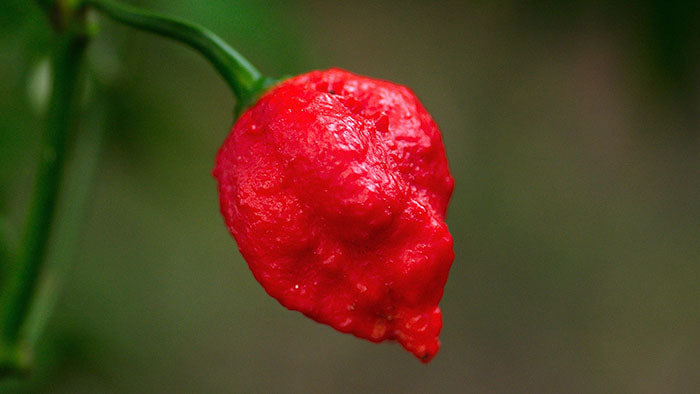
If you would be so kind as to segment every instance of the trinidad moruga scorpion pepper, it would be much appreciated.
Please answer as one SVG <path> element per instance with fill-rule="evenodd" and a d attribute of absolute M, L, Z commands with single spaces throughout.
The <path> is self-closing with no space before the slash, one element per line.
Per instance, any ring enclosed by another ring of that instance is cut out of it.
<path fill-rule="evenodd" d="M 395 340 L 425 363 L 438 353 L 442 316 L 438 306 L 454 255 L 452 238 L 444 221 L 447 207 L 454 186 L 438 127 L 414 94 L 408 88 L 390 82 L 362 77 L 337 68 L 325 71 L 315 71 L 289 79 L 274 86 L 240 117 L 218 153 L 214 173 L 219 183 L 220 207 L 226 222 L 253 274 L 267 292 L 284 306 L 343 332 L 376 342 Z"/>

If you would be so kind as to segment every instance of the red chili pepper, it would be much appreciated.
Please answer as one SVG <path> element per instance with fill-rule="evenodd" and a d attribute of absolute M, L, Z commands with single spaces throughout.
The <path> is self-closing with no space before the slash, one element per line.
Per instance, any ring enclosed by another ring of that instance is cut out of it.
<path fill-rule="evenodd" d="M 390 82 L 367 78 L 337 69 L 307 73 L 288 80 L 274 87 L 241 116 L 218 153 L 214 174 L 218 180 L 222 214 L 252 272 L 267 292 L 284 306 L 343 332 L 373 341 L 396 340 L 423 362 L 428 362 L 438 351 L 442 317 L 438 306 L 454 255 L 452 238 L 443 219 L 454 186 L 438 127 L 413 93 L 407 88 Z"/>

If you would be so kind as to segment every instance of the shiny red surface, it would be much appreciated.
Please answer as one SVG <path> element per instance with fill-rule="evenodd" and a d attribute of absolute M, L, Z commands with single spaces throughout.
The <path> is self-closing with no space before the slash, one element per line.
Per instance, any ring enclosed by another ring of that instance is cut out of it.
<path fill-rule="evenodd" d="M 435 122 L 408 88 L 389 82 L 363 77 L 338 69 L 306 73 L 277 85 L 241 116 L 218 153 L 214 174 L 218 181 L 222 214 L 252 272 L 268 293 L 284 306 L 341 331 L 374 341 L 396 340 L 422 361 L 428 362 L 438 351 L 442 317 L 438 304 L 454 257 L 451 238 L 444 220 L 454 183 L 449 171 L 441 136 Z"/>

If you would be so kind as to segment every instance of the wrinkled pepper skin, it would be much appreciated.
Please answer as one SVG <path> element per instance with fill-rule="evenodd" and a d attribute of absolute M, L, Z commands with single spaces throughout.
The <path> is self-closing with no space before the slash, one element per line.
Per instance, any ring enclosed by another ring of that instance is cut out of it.
<path fill-rule="evenodd" d="M 373 341 L 396 340 L 423 362 L 431 361 L 441 346 L 438 337 L 442 325 L 442 315 L 438 306 L 454 255 L 452 239 L 444 220 L 454 183 L 450 173 L 439 128 L 409 88 L 389 82 L 363 77 L 338 69 L 303 74 L 276 85 L 240 117 L 218 153 L 214 173 L 219 185 L 221 212 L 253 274 L 267 292 L 284 306 L 343 332 Z"/>

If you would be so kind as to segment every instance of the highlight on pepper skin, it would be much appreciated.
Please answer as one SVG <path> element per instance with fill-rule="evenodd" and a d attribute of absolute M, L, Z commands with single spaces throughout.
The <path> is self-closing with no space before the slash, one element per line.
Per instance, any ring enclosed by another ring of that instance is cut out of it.
<path fill-rule="evenodd" d="M 454 255 L 451 236 L 444 221 L 448 203 L 454 186 L 438 127 L 413 93 L 406 87 L 389 82 L 363 77 L 338 69 L 303 74 L 275 86 L 241 116 L 218 153 L 213 174 L 218 181 L 221 212 L 253 274 L 267 292 L 284 306 L 343 332 L 376 342 L 394 339 L 423 362 L 431 361 L 440 348 L 439 335 L 442 325 L 442 315 L 438 306 Z"/>

